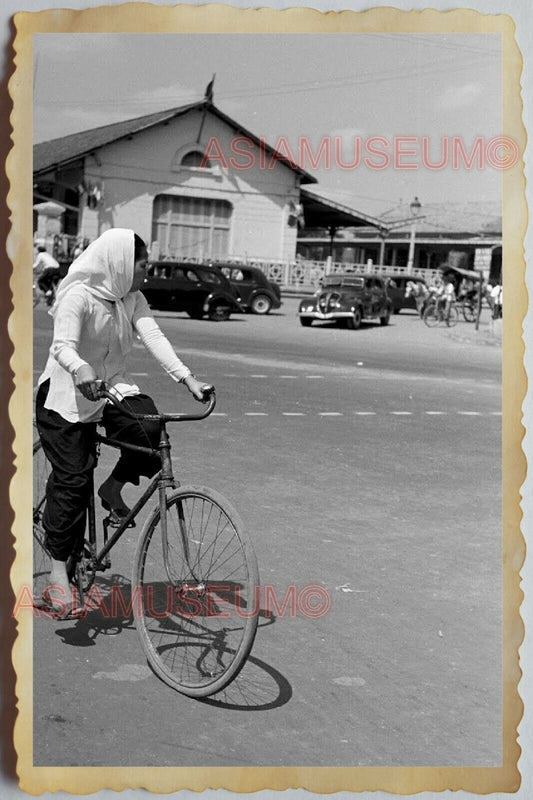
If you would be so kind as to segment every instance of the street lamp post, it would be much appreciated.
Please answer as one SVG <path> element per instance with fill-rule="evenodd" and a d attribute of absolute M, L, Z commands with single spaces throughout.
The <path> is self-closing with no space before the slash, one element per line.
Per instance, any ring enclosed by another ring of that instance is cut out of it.
<path fill-rule="evenodd" d="M 421 209 L 421 203 L 416 195 L 410 206 L 410 210 L 413 220 L 411 225 L 409 249 L 407 269 L 407 274 L 412 274 L 414 262 L 415 243 L 417 218 Z"/>

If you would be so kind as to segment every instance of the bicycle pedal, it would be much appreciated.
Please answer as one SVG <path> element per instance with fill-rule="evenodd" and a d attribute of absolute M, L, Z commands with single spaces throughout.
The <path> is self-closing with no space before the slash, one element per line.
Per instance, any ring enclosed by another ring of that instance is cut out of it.
<path fill-rule="evenodd" d="M 105 525 L 110 527 L 117 528 L 123 524 L 124 518 L 118 515 L 115 511 L 111 510 L 108 515 L 103 521 Z M 132 528 L 136 527 L 136 524 L 134 520 L 131 520 L 127 527 Z"/>

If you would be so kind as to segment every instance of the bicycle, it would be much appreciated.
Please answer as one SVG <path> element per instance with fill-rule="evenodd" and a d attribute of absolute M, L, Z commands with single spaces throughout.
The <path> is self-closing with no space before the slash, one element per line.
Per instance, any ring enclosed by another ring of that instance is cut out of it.
<path fill-rule="evenodd" d="M 171 447 L 166 423 L 203 420 L 211 414 L 216 404 L 215 390 L 211 386 L 206 409 L 198 414 L 135 415 L 120 408 L 132 418 L 157 420 L 161 426 L 158 449 L 120 443 L 97 433 L 97 444 L 160 455 L 161 468 L 125 518 L 115 519 L 112 514 L 102 520 L 103 542 L 98 548 L 96 530 L 94 484 L 90 496 L 86 538 L 67 566 L 69 577 L 79 595 L 81 607 L 88 598 L 97 574 L 111 568 L 109 553 L 156 491 L 159 497 L 140 533 L 133 565 L 131 592 L 133 616 L 145 655 L 154 672 L 168 685 L 187 696 L 200 698 L 215 694 L 233 681 L 244 665 L 253 645 L 258 623 L 259 572 L 253 546 L 236 511 L 223 496 L 208 487 L 182 485 L 174 478 L 170 454 Z M 49 469 L 39 441 L 33 445 L 34 467 L 33 534 L 34 538 L 34 603 L 37 609 L 50 572 L 50 559 L 42 523 L 45 483 Z M 117 405 L 115 395 L 105 387 L 100 394 Z"/>
<path fill-rule="evenodd" d="M 426 308 L 423 314 L 423 320 L 428 327 L 436 327 L 443 321 L 448 327 L 452 327 L 456 325 L 458 321 L 458 313 L 457 308 L 454 302 L 451 303 L 446 314 L 440 303 L 432 301 Z"/>

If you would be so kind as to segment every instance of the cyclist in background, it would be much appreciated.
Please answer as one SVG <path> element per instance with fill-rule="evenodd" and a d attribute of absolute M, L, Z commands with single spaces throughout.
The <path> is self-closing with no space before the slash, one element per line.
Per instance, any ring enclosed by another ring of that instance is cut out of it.
<path fill-rule="evenodd" d="M 441 279 L 437 279 L 435 296 L 436 298 L 436 307 L 438 312 L 442 312 L 443 317 L 448 325 L 448 323 L 452 304 L 454 302 L 456 297 L 455 292 L 455 284 L 450 280 L 445 282 Z"/>
<path fill-rule="evenodd" d="M 33 265 L 33 272 L 39 288 L 45 297 L 52 297 L 54 293 L 54 286 L 60 279 L 60 269 L 58 261 L 49 253 L 44 245 L 39 245 L 37 249 L 37 257 Z"/>

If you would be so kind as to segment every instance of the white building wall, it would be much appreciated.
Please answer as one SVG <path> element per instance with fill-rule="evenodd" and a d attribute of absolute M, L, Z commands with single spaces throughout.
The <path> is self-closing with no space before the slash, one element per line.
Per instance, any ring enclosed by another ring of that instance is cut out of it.
<path fill-rule="evenodd" d="M 86 178 L 103 185 L 103 201 L 98 210 L 98 234 L 110 227 L 131 227 L 150 244 L 152 236 L 152 216 L 154 199 L 159 193 L 227 200 L 232 206 L 229 256 L 245 256 L 266 259 L 295 259 L 297 228 L 287 223 L 289 202 L 299 202 L 299 175 L 278 161 L 271 169 L 266 169 L 272 158 L 266 153 L 264 166 L 260 161 L 259 148 L 254 145 L 250 151 L 253 164 L 240 169 L 230 163 L 232 157 L 241 165 L 245 159 L 232 152 L 231 145 L 238 135 L 234 129 L 211 114 L 206 114 L 201 139 L 202 147 L 210 140 L 216 142 L 216 152 L 221 158 L 212 157 L 213 170 L 185 169 L 175 165 L 176 153 L 196 142 L 203 115 L 197 110 L 174 120 L 167 125 L 161 125 L 100 149 L 95 157 L 88 157 L 86 161 Z M 90 209 L 84 209 L 83 233 L 88 236 L 92 221 Z"/>

